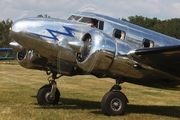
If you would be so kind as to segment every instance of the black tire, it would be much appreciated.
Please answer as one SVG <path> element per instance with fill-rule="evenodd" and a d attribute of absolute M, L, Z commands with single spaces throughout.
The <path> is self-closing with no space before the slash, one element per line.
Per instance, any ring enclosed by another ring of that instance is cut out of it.
<path fill-rule="evenodd" d="M 112 115 L 114 116 L 119 115 L 123 115 L 125 112 L 127 107 L 127 103 L 128 101 L 125 95 L 121 92 L 117 92 L 109 91 L 111 92 L 107 92 L 103 97 L 101 102 L 101 106 L 102 110 L 105 115 L 110 115 L 108 116 Z"/>
<path fill-rule="evenodd" d="M 49 85 L 44 85 L 44 86 L 40 88 L 37 94 L 37 101 L 39 105 L 54 105 L 58 104 L 60 97 L 60 93 L 58 89 L 56 89 L 55 97 L 52 99 L 51 100 L 48 96 L 49 92 L 50 94 L 51 88 L 52 85 L 48 84 Z"/>

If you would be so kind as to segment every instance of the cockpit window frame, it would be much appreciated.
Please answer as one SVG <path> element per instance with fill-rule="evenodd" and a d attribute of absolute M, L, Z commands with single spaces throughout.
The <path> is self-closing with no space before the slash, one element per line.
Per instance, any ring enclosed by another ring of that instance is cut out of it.
<path fill-rule="evenodd" d="M 92 18 L 87 17 L 83 17 L 78 21 L 81 22 L 85 23 L 89 23 L 93 20 L 91 20 Z"/>
<path fill-rule="evenodd" d="M 99 20 L 94 18 L 84 16 L 72 15 L 66 20 L 70 20 L 84 23 L 90 24 L 92 21 L 94 23 L 94 27 L 99 29 L 102 30 L 104 29 L 104 21 Z"/>

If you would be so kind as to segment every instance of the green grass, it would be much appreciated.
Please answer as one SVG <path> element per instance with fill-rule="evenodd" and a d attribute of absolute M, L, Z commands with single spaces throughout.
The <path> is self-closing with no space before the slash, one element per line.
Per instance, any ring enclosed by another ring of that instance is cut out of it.
<path fill-rule="evenodd" d="M 59 104 L 55 106 L 42 107 L 37 104 L 36 97 L 37 92 L 40 87 L 48 83 L 47 76 L 44 71 L 40 71 L 25 69 L 21 67 L 14 60 L 9 63 L 0 62 L 0 67 L 0 120 L 65 120 L 108 120 L 112 119 L 123 120 L 170 120 L 178 120 L 180 117 L 180 92 L 176 91 L 157 89 L 140 86 L 127 83 L 122 84 L 122 92 L 125 93 L 129 100 L 128 107 L 125 115 L 121 116 L 106 116 L 102 113 L 100 105 L 101 100 L 103 95 L 114 85 L 115 81 L 109 78 L 103 79 L 99 79 L 95 77 L 91 76 L 80 76 L 70 77 L 64 76 L 58 79 L 57 82 L 58 87 L 61 93 L 61 98 Z"/>

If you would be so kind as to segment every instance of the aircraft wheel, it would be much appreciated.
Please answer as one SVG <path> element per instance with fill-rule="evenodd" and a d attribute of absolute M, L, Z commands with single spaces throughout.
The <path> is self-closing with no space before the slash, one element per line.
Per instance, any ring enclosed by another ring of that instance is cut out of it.
<path fill-rule="evenodd" d="M 58 89 L 56 89 L 56 92 L 54 97 L 52 99 L 50 96 L 51 86 L 49 83 L 48 85 L 44 85 L 44 86 L 40 88 L 37 94 L 37 101 L 39 105 L 54 105 L 58 104 L 60 96 L 60 93 Z"/>
<path fill-rule="evenodd" d="M 105 115 L 115 115 L 113 116 L 119 115 L 123 115 L 125 112 L 127 107 L 127 103 L 128 101 L 125 95 L 121 92 L 117 92 L 109 91 L 111 92 L 107 92 L 103 97 L 101 102 L 101 106 L 102 110 Z"/>

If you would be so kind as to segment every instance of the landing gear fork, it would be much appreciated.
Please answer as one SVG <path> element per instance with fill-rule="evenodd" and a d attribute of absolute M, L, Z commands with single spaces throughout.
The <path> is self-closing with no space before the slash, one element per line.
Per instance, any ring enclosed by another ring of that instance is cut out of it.
<path fill-rule="evenodd" d="M 57 85 L 55 80 L 61 77 L 61 75 L 57 77 L 57 72 L 53 72 L 55 73 L 52 73 L 52 78 L 53 79 L 49 80 L 49 84 L 51 84 L 51 87 L 50 96 L 52 99 L 55 95 L 57 89 Z"/>

